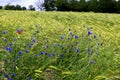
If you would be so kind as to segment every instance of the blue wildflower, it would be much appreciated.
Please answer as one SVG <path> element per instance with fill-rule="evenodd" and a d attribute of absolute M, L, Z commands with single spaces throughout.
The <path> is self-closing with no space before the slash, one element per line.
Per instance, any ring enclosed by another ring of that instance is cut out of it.
<path fill-rule="evenodd" d="M 16 69 L 16 66 L 13 66 L 14 69 Z"/>
<path fill-rule="evenodd" d="M 35 39 L 32 40 L 34 43 L 38 41 Z"/>
<path fill-rule="evenodd" d="M 9 46 L 12 46 L 12 44 L 9 44 Z"/>
<path fill-rule="evenodd" d="M 28 80 L 32 80 L 32 77 L 28 77 Z"/>
<path fill-rule="evenodd" d="M 15 75 L 15 73 L 11 73 L 13 74 L 10 76 L 14 77 Z"/>
<path fill-rule="evenodd" d="M 76 49 L 76 52 L 80 52 L 80 50 L 78 49 Z"/>
<path fill-rule="evenodd" d="M 79 38 L 79 36 L 77 35 L 75 35 L 75 39 Z"/>
<path fill-rule="evenodd" d="M 93 34 L 92 33 L 89 29 L 88 34 L 89 35 Z"/>
<path fill-rule="evenodd" d="M 94 37 L 95 40 L 97 38 L 95 34 Z"/>
<path fill-rule="evenodd" d="M 79 44 L 79 42 L 76 42 L 76 44 Z"/>
<path fill-rule="evenodd" d="M 64 54 L 59 55 L 63 58 L 64 56 Z"/>
<path fill-rule="evenodd" d="M 41 52 L 42 55 L 46 53 L 45 52 Z"/>
<path fill-rule="evenodd" d="M 92 60 L 90 60 L 90 64 L 94 64 L 94 61 Z"/>
<path fill-rule="evenodd" d="M 10 76 L 6 73 L 5 76 L 7 78 Z"/>
<path fill-rule="evenodd" d="M 16 58 L 20 58 L 20 56 L 16 56 Z"/>
<path fill-rule="evenodd" d="M 20 52 L 17 53 L 21 55 L 22 53 L 22 52 L 21 50 Z"/>
<path fill-rule="evenodd" d="M 61 36 L 61 39 L 64 39 L 64 36 Z"/>
<path fill-rule="evenodd" d="M 10 52 L 13 50 L 9 47 L 6 47 L 6 50 Z"/>
<path fill-rule="evenodd" d="M 3 34 L 7 34 L 7 32 L 5 31 L 3 31 Z"/>
<path fill-rule="evenodd" d="M 13 80 L 10 78 L 6 79 L 9 80 Z"/>
<path fill-rule="evenodd" d="M 48 48 L 48 46 L 45 47 Z"/>
<path fill-rule="evenodd" d="M 88 54 L 91 54 L 91 50 L 92 49 L 88 48 Z"/>
<path fill-rule="evenodd" d="M 28 50 L 25 50 L 26 53 L 28 53 Z"/>
<path fill-rule="evenodd" d="M 49 57 L 51 57 L 55 56 L 55 54 L 48 54 Z"/>

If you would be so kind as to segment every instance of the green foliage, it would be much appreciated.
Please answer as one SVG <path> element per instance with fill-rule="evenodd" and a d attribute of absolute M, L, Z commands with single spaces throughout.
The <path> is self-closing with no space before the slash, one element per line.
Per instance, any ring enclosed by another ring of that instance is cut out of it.
<path fill-rule="evenodd" d="M 0 27 L 0 57 L 0 79 L 2 80 L 9 77 L 7 75 L 14 80 L 24 80 L 28 79 L 39 80 L 91 80 L 115 80 L 120 79 L 120 75 L 119 77 L 120 71 L 120 58 L 119 60 L 120 54 L 119 55 L 120 50 L 120 39 L 119 41 L 120 35 L 119 37 L 120 31 L 119 33 L 120 27 L 119 29 L 120 23 L 120 15 L 118 14 L 104 14 L 100 13 L 98 14 L 92 13 L 60 12 L 48 12 L 16 11 L 6 11 L 2 10 L 0 14 Z M 12 52 L 7 49 L 11 48 Z M 26 50 L 28 50 L 28 53 L 26 53 Z M 19 32 L 22 30 L 22 33 Z"/>

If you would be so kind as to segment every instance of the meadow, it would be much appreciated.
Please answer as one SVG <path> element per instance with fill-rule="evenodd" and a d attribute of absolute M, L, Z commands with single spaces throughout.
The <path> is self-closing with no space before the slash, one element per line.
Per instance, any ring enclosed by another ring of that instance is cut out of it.
<path fill-rule="evenodd" d="M 120 14 L 96 13 L 91 12 L 87 13 L 83 12 L 51 12 L 17 11 L 10 11 L 0 10 L 0 79 L 3 80 L 120 80 Z"/>

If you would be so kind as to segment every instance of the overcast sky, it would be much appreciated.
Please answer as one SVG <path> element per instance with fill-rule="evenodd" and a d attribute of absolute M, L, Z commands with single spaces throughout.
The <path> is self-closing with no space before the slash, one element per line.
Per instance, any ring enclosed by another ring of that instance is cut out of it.
<path fill-rule="evenodd" d="M 0 6 L 3 6 L 9 3 L 11 3 L 11 5 L 15 5 L 18 4 L 22 6 L 25 6 L 27 9 L 29 5 L 33 5 L 36 6 L 35 3 L 36 2 L 38 1 L 36 0 L 0 0 Z M 40 0 L 41 3 L 43 0 Z"/>

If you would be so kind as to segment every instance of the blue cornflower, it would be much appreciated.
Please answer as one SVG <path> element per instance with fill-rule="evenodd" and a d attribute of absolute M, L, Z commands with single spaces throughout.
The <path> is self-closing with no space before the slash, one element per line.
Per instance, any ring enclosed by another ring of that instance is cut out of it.
<path fill-rule="evenodd" d="M 8 32 L 4 31 L 3 30 L 3 34 L 6 34 Z"/>
<path fill-rule="evenodd" d="M 14 77 L 15 75 L 15 73 L 11 73 L 13 74 L 10 76 Z"/>
<path fill-rule="evenodd" d="M 64 54 L 59 55 L 63 58 L 64 56 Z"/>
<path fill-rule="evenodd" d="M 13 66 L 14 69 L 16 69 L 16 66 Z"/>
<path fill-rule="evenodd" d="M 55 56 L 55 54 L 48 54 L 49 57 L 51 57 Z"/>
<path fill-rule="evenodd" d="M 90 64 L 94 64 L 94 61 L 92 60 L 90 60 Z"/>
<path fill-rule="evenodd" d="M 10 47 L 6 47 L 6 50 L 9 51 L 10 49 Z"/>
<path fill-rule="evenodd" d="M 25 50 L 26 53 L 28 53 L 28 50 Z"/>
<path fill-rule="evenodd" d="M 45 52 L 41 52 L 42 55 L 46 53 Z"/>
<path fill-rule="evenodd" d="M 61 39 L 64 39 L 64 36 L 61 36 Z"/>
<path fill-rule="evenodd" d="M 76 42 L 76 44 L 79 44 L 79 42 Z"/>
<path fill-rule="evenodd" d="M 5 76 L 7 78 L 10 76 L 6 73 Z"/>
<path fill-rule="evenodd" d="M 76 52 L 80 52 L 80 50 L 78 49 L 76 49 Z"/>
<path fill-rule="evenodd" d="M 12 46 L 12 43 L 10 43 L 9 46 Z"/>
<path fill-rule="evenodd" d="M 17 53 L 21 55 L 22 53 L 22 52 L 21 50 L 20 52 Z"/>
<path fill-rule="evenodd" d="M 92 49 L 88 48 L 88 54 L 91 54 L 91 50 Z"/>
<path fill-rule="evenodd" d="M 89 29 L 88 31 L 88 35 L 91 35 L 92 33 Z"/>
<path fill-rule="evenodd" d="M 48 45 L 45 47 L 48 48 Z"/>
<path fill-rule="evenodd" d="M 94 37 L 95 40 L 97 38 L 95 34 Z"/>
<path fill-rule="evenodd" d="M 10 52 L 12 51 L 11 47 L 6 47 L 6 50 Z"/>
<path fill-rule="evenodd" d="M 32 77 L 28 77 L 28 80 L 32 80 Z"/>
<path fill-rule="evenodd" d="M 20 56 L 16 56 L 16 58 L 20 58 Z"/>
<path fill-rule="evenodd" d="M 70 31 L 70 35 L 73 35 L 72 31 L 71 33 Z"/>
<path fill-rule="evenodd" d="M 38 41 L 35 39 L 32 40 L 34 43 Z"/>
<path fill-rule="evenodd" d="M 13 80 L 10 78 L 6 79 L 9 80 Z"/>
<path fill-rule="evenodd" d="M 75 35 L 75 39 L 79 38 L 79 36 L 77 35 Z"/>

